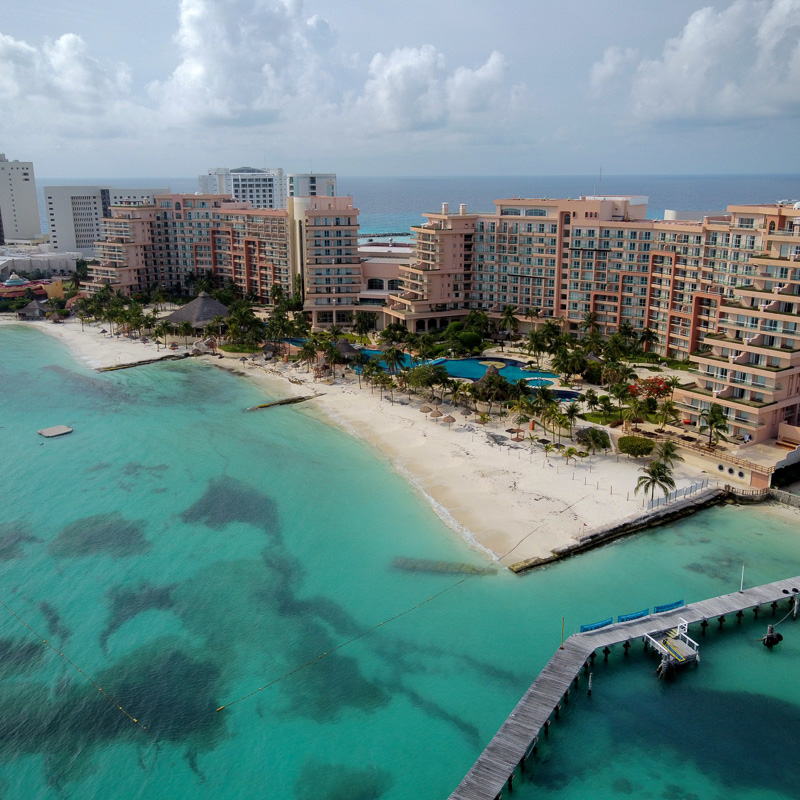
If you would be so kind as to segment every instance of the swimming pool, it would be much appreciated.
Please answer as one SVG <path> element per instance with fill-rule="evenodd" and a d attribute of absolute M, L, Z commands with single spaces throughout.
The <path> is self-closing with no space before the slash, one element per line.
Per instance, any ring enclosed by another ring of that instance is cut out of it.
<path fill-rule="evenodd" d="M 524 370 L 518 366 L 519 362 L 511 359 L 494 356 L 458 359 L 438 359 L 431 363 L 443 365 L 451 377 L 473 380 L 477 380 L 485 374 L 489 365 L 497 365 L 500 375 L 510 382 L 515 382 L 520 379 L 526 380 L 531 387 L 544 386 L 552 386 L 557 376 L 551 372 Z M 559 399 L 572 399 L 577 397 L 579 393 L 569 390 L 559 389 L 554 391 Z M 370 357 L 380 356 L 383 351 L 364 348 L 360 351 Z M 414 365 L 410 356 L 404 352 L 402 367 L 410 367 Z M 382 367 L 386 367 L 385 363 L 381 362 Z"/>

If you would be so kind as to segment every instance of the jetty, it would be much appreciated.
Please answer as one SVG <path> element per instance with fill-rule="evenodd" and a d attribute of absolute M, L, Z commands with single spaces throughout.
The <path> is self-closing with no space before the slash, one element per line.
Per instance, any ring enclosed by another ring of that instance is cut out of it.
<path fill-rule="evenodd" d="M 248 411 L 254 411 L 279 406 L 290 405 L 299 403 L 322 396 L 322 394 L 312 394 L 314 395 L 299 396 L 286 398 L 279 400 L 257 405 L 246 409 Z"/>
<path fill-rule="evenodd" d="M 74 431 L 71 427 L 63 425 L 58 425 L 38 430 L 38 434 L 46 438 L 53 438 L 65 435 Z"/>
<path fill-rule="evenodd" d="M 104 372 L 128 369 L 140 366 L 167 361 L 171 361 L 182 360 L 191 357 L 192 353 L 184 353 L 180 354 L 172 354 L 163 356 L 158 358 L 149 359 L 103 367 L 97 369 L 98 372 Z"/>
<path fill-rule="evenodd" d="M 685 605 L 679 602 L 620 617 L 615 624 L 612 618 L 581 627 L 582 632 L 571 635 L 555 653 L 456 789 L 450 796 L 450 800 L 497 800 L 506 785 L 512 785 L 517 766 L 524 770 L 526 760 L 535 750 L 542 731 L 547 735 L 552 715 L 558 716 L 563 704 L 568 703 L 571 690 L 578 688 L 581 670 L 587 672 L 599 649 L 607 657 L 612 646 L 622 643 L 627 649 L 633 640 L 661 642 L 671 629 L 686 631 L 689 624 L 699 623 L 705 628 L 712 619 L 723 625 L 726 617 L 735 615 L 739 618 L 750 608 L 757 616 L 762 606 L 767 605 L 775 612 L 782 601 L 788 601 L 787 612 L 793 608 L 795 619 L 800 607 L 800 576 Z M 591 674 L 588 687 L 591 694 Z"/>

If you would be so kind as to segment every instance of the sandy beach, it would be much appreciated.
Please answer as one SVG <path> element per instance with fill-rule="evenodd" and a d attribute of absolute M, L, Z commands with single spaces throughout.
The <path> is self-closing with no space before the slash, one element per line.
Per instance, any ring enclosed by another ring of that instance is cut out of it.
<path fill-rule="evenodd" d="M 583 536 L 644 515 L 643 496 L 633 493 L 642 463 L 624 456 L 598 454 L 569 464 L 555 452 L 547 456 L 541 447 L 527 441 L 513 442 L 505 429 L 512 427 L 509 419 L 480 426 L 447 404 L 441 406 L 443 414 L 451 413 L 457 421 L 449 426 L 431 420 L 419 410 L 425 399 L 395 392 L 394 402 L 365 385 L 359 390 L 357 376 L 351 372 L 332 383 L 315 382 L 305 367 L 272 362 L 242 365 L 233 357 L 223 359 L 200 357 L 211 365 L 238 370 L 260 385 L 271 399 L 295 395 L 319 394 L 296 408 L 370 442 L 433 506 L 437 513 L 453 530 L 488 557 L 506 566 L 533 558 L 548 558 L 554 548 L 564 546 Z M 185 352 L 183 345 L 175 352 L 155 345 L 101 334 L 99 327 L 70 320 L 60 325 L 44 322 L 26 323 L 60 339 L 90 368 L 110 366 Z M 710 476 L 693 465 L 677 463 L 674 475 L 678 489 Z M 0 324 L 19 324 L 9 318 L 0 320 Z"/>

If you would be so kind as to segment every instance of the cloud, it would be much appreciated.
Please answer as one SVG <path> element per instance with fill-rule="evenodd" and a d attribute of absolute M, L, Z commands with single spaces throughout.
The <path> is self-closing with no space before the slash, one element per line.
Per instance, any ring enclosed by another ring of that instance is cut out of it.
<path fill-rule="evenodd" d="M 420 47 L 397 48 L 388 55 L 378 53 L 372 58 L 363 92 L 356 102 L 358 112 L 364 115 L 380 129 L 392 131 L 407 131 L 437 129 L 453 124 L 460 126 L 471 119 L 502 108 L 504 99 L 507 106 L 513 105 L 519 88 L 505 88 L 506 61 L 500 53 L 492 52 L 486 62 L 478 68 L 459 67 L 451 73 L 447 72 L 444 54 L 431 45 L 427 44 Z"/>
<path fill-rule="evenodd" d="M 602 59 L 593 65 L 590 72 L 590 85 L 594 91 L 603 91 L 635 61 L 638 55 L 638 51 L 631 48 L 623 48 L 616 46 L 606 48 Z"/>
<path fill-rule="evenodd" d="M 35 123 L 47 115 L 56 114 L 65 134 L 73 133 L 83 127 L 82 120 L 92 117 L 94 133 L 107 132 L 117 126 L 116 114 L 130 92 L 130 73 L 124 64 L 104 65 L 92 56 L 86 42 L 78 35 L 67 33 L 54 40 L 47 39 L 38 47 L 0 33 L 0 99 L 4 104 L 4 115 L 14 126 Z"/>
<path fill-rule="evenodd" d="M 320 101 L 320 89 L 330 89 L 329 77 L 324 67 L 324 59 L 335 43 L 336 37 L 329 24 L 318 16 L 305 17 L 303 3 L 295 0 L 181 0 L 178 30 L 174 38 L 181 56 L 180 63 L 166 80 L 152 84 L 149 91 L 171 122 L 205 121 L 212 123 L 249 124 L 274 120 L 299 100 Z"/>
<path fill-rule="evenodd" d="M 737 0 L 720 11 L 708 7 L 698 10 L 690 16 L 679 36 L 667 40 L 659 57 L 638 59 L 631 52 L 611 47 L 592 68 L 590 78 L 593 88 L 600 88 L 615 76 L 625 76 L 630 83 L 630 109 L 635 117 L 646 122 L 671 121 L 726 122 L 791 115 L 800 113 L 800 0 Z"/>

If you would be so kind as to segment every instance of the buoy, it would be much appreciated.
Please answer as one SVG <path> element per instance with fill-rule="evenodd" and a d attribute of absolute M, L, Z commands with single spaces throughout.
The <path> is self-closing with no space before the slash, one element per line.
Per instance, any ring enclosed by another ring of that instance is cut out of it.
<path fill-rule="evenodd" d="M 783 638 L 781 633 L 776 633 L 774 630 L 774 625 L 770 624 L 766 635 L 761 640 L 766 647 L 771 648 L 780 642 Z"/>

